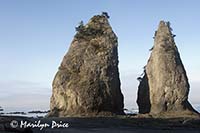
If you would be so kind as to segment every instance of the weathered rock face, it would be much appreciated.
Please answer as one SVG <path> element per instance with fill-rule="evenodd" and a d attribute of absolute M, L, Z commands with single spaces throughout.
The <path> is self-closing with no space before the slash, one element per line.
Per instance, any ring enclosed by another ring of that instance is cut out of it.
<path fill-rule="evenodd" d="M 188 79 L 177 48 L 175 44 L 174 39 L 175 35 L 172 34 L 172 30 L 170 27 L 170 23 L 168 22 L 161 21 L 158 29 L 155 33 L 155 37 L 154 44 L 151 55 L 146 66 L 144 70 L 144 77 L 141 79 L 138 92 L 138 97 L 137 101 L 139 108 L 139 113 L 161 114 L 171 115 L 172 117 L 177 115 L 179 116 L 183 116 L 186 114 L 195 114 L 197 113 L 192 107 L 188 101 L 189 87 Z"/>
<path fill-rule="evenodd" d="M 81 24 L 77 29 L 78 31 L 74 38 L 72 42 L 69 50 L 67 54 L 65 55 L 53 82 L 53 93 L 51 98 L 50 109 L 50 116 L 91 116 L 100 115 L 119 114 L 123 114 L 123 96 L 120 89 L 120 82 L 118 68 L 118 45 L 117 38 L 110 25 L 105 15 L 98 15 L 93 17 L 85 26 Z"/>

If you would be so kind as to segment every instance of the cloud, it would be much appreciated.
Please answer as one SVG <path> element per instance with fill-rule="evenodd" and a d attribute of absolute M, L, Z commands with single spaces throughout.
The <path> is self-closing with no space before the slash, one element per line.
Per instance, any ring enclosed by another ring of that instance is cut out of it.
<path fill-rule="evenodd" d="M 192 81 L 194 82 L 190 82 L 190 87 L 189 100 L 190 100 L 192 104 L 200 104 L 200 96 L 199 98 L 200 90 L 200 81 Z"/>
<path fill-rule="evenodd" d="M 29 110 L 38 109 L 45 109 L 43 110 L 49 109 L 50 99 L 51 94 L 52 92 L 51 87 L 45 86 L 39 83 L 37 83 L 26 81 L 8 81 L 4 82 L 0 81 L 0 88 L 1 86 L 0 93 L 0 106 L 3 106 L 5 109 L 10 110 L 16 110 L 21 111 L 25 110 L 25 111 Z M 121 85 L 121 89 L 124 96 L 125 109 L 126 108 L 130 109 L 134 108 L 134 109 L 138 108 L 136 102 L 137 96 L 137 92 L 139 83 L 136 78 L 140 75 L 133 72 L 134 73 L 123 73 L 120 75 Z M 194 107 L 198 107 L 200 104 L 200 99 L 199 95 L 200 91 L 199 86 L 200 88 L 200 81 L 193 81 L 195 82 L 190 82 L 190 87 L 189 100 Z"/>
<path fill-rule="evenodd" d="M 19 94 L 13 95 L 8 97 L 0 98 L 0 104 L 4 109 L 6 111 L 19 111 L 36 110 L 47 110 L 49 109 L 50 99 L 50 95 L 46 94 L 33 94 L 29 93 L 31 94 Z"/>
<path fill-rule="evenodd" d="M 0 88 L 1 86 L 0 93 L 0 106 L 4 106 L 2 107 L 6 110 L 11 110 L 11 109 L 21 111 L 29 109 L 49 109 L 49 105 L 51 93 L 51 88 L 47 86 L 41 85 L 43 84 L 33 82 L 25 81 L 0 81 Z"/>
<path fill-rule="evenodd" d="M 50 94 L 51 92 L 51 87 L 43 85 L 44 84 L 34 82 L 24 81 L 19 81 L 13 80 L 11 81 L 0 81 L 0 98 L 13 95 L 22 94 L 41 94 L 46 93 Z"/>
<path fill-rule="evenodd" d="M 138 108 L 136 103 L 137 93 L 137 89 L 139 82 L 138 84 L 137 78 L 139 75 L 133 72 L 134 73 L 130 73 L 130 72 L 128 73 L 124 73 L 120 75 L 121 85 L 121 89 L 124 96 L 125 109 L 126 108 L 130 109 L 135 108 L 133 109 Z"/>

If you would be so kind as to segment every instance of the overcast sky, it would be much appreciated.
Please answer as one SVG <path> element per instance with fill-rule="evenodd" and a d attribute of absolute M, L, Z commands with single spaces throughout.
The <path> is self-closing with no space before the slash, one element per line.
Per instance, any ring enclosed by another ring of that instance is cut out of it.
<path fill-rule="evenodd" d="M 9 107 L 21 109 L 29 108 L 40 109 L 47 109 L 49 106 L 49 99 L 51 95 L 51 87 L 52 81 L 63 57 L 68 49 L 75 33 L 75 27 L 82 19 L 86 24 L 93 15 L 101 14 L 102 10 L 108 12 L 110 16 L 110 23 L 114 31 L 118 35 L 119 49 L 119 63 L 121 83 L 121 88 L 125 98 L 125 104 L 126 108 L 136 108 L 136 98 L 138 82 L 136 79 L 142 72 L 142 68 L 146 64 L 150 54 L 149 50 L 153 44 L 153 36 L 158 24 L 160 20 L 170 21 L 173 31 L 176 36 L 175 41 L 179 51 L 190 81 L 191 89 L 189 98 L 193 105 L 200 104 L 199 90 L 200 82 L 199 76 L 200 72 L 200 25 L 200 15 L 199 0 L 136 0 L 77 0 L 0 0 L 0 103 L 4 108 Z"/>

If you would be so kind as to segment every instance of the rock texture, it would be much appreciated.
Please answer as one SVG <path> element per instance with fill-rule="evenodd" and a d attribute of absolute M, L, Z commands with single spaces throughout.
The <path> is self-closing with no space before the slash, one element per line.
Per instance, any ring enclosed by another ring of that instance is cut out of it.
<path fill-rule="evenodd" d="M 191 105 L 188 101 L 189 87 L 188 79 L 177 48 L 175 44 L 174 39 L 175 35 L 172 34 L 172 30 L 169 22 L 161 21 L 159 25 L 158 29 L 155 33 L 154 45 L 152 49 L 151 48 L 152 52 L 147 64 L 144 69 L 144 76 L 140 79 L 140 83 L 139 85 L 137 103 L 139 107 L 139 113 L 149 113 L 152 115 L 175 117 L 183 117 L 187 115 L 197 115 L 198 113 L 193 109 Z"/>
<path fill-rule="evenodd" d="M 117 37 L 113 31 L 108 21 L 108 17 L 104 14 L 95 16 L 91 18 L 89 22 L 85 25 L 81 22 L 80 26 L 76 27 L 77 33 L 72 42 L 68 52 L 64 57 L 62 62 L 56 75 L 53 82 L 53 93 L 51 99 L 50 106 L 50 110 L 49 116 L 94 116 L 98 115 L 123 114 L 123 96 L 120 89 L 120 82 L 118 68 L 118 46 Z"/>

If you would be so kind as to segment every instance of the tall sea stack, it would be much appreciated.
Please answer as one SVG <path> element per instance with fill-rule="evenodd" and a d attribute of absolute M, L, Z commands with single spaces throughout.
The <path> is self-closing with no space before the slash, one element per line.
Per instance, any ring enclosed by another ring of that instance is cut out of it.
<path fill-rule="evenodd" d="M 165 117 L 181 117 L 190 116 L 194 115 L 195 116 L 199 114 L 196 112 L 188 101 L 189 87 L 188 79 L 177 48 L 175 44 L 174 39 L 175 35 L 172 34 L 172 30 L 169 22 L 161 21 L 159 25 L 158 30 L 155 32 L 154 43 L 150 57 L 147 64 L 144 68 L 144 76 L 140 78 L 140 83 L 138 89 L 138 94 L 137 103 L 139 107 L 139 113 L 143 114 L 148 113 L 152 115 L 156 115 L 160 117 L 164 116 Z"/>
<path fill-rule="evenodd" d="M 117 37 L 113 31 L 108 21 L 109 16 L 105 12 L 101 15 L 97 15 L 91 18 L 89 22 L 85 25 L 81 22 L 79 26 L 76 28 L 77 32 L 66 55 L 64 57 L 58 71 L 55 76 L 52 86 L 53 88 L 51 100 L 50 105 L 50 111 L 49 116 L 61 117 L 66 116 L 91 116 L 102 115 L 123 114 L 123 96 L 121 92 L 120 85 L 119 73 L 118 68 L 118 44 Z"/>

